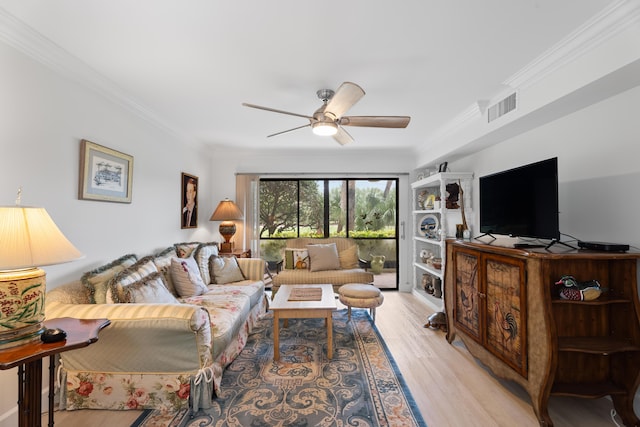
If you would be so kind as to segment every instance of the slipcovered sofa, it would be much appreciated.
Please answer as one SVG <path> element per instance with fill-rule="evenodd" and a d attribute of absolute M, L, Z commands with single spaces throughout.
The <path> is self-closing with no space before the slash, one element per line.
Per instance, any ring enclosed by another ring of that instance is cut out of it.
<path fill-rule="evenodd" d="M 99 339 L 94 345 L 60 354 L 60 409 L 161 409 L 174 410 L 189 406 L 194 410 L 210 407 L 215 393 L 219 393 L 224 368 L 240 353 L 254 324 L 266 311 L 267 302 L 262 279 L 265 267 L 264 261 L 257 258 L 238 259 L 218 256 L 217 244 L 192 242 L 173 245 L 160 253 L 139 259 L 134 255 L 127 255 L 84 274 L 81 280 L 57 287 L 47 293 L 45 317 L 108 318 L 112 323 L 100 332 Z"/>
<path fill-rule="evenodd" d="M 286 240 L 284 259 L 284 268 L 273 278 L 272 289 L 274 295 L 282 284 L 332 284 L 336 294 L 342 285 L 349 283 L 362 283 L 367 284 L 372 283 L 374 279 L 373 274 L 360 268 L 357 243 L 352 238 L 296 238 Z"/>

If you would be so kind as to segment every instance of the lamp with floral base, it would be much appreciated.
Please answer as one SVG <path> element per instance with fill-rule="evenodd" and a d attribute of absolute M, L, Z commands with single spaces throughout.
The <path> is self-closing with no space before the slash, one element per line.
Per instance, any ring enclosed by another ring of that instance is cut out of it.
<path fill-rule="evenodd" d="M 67 239 L 58 228 L 44 208 L 20 206 L 20 190 L 15 206 L 0 206 L 0 349 L 15 347 L 33 341 L 39 340 L 43 330 L 46 283 L 46 273 L 36 266 L 54 265 L 78 259 L 83 256 Z"/>

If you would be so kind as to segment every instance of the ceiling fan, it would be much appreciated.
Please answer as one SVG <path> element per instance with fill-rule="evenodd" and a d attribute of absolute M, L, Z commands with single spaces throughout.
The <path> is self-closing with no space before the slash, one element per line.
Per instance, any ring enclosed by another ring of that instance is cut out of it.
<path fill-rule="evenodd" d="M 246 103 L 242 103 L 243 106 L 305 118 L 309 120 L 308 124 L 272 134 L 266 137 L 271 137 L 310 126 L 315 134 L 331 136 L 339 143 L 343 145 L 353 142 L 353 138 L 342 126 L 348 126 L 394 128 L 406 128 L 410 120 L 410 116 L 344 116 L 342 115 L 365 95 L 364 89 L 354 83 L 344 81 L 335 92 L 330 89 L 322 89 L 317 91 L 317 96 L 323 101 L 323 105 L 310 116 Z"/>

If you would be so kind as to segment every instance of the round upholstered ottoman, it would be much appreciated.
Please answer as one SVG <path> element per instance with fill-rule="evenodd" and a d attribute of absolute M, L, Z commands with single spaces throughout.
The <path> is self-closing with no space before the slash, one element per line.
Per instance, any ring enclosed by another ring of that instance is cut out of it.
<path fill-rule="evenodd" d="M 348 307 L 348 319 L 351 320 L 351 307 L 370 309 L 370 314 L 375 324 L 375 310 L 383 303 L 384 297 L 379 289 L 370 284 L 352 283 L 343 285 L 339 289 L 339 301 Z"/>

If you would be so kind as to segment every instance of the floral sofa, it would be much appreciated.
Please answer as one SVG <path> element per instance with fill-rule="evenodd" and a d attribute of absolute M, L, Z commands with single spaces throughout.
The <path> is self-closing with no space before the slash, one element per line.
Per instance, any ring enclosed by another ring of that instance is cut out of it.
<path fill-rule="evenodd" d="M 176 244 L 156 254 L 138 259 L 135 255 L 126 255 L 108 264 L 85 273 L 80 280 L 57 287 L 47 293 L 45 317 L 108 318 L 112 324 L 100 332 L 99 339 L 94 345 L 60 354 L 59 378 L 60 409 L 161 409 L 174 410 L 190 406 L 192 410 L 210 407 L 215 393 L 219 393 L 223 370 L 240 353 L 255 322 L 266 312 L 267 304 L 263 280 L 265 261 L 255 258 L 220 257 L 215 243 L 192 243 Z"/>
<path fill-rule="evenodd" d="M 274 295 L 282 284 L 332 284 L 335 292 L 338 292 L 339 287 L 348 283 L 372 283 L 374 279 L 373 274 L 360 268 L 357 243 L 353 239 L 347 238 L 296 238 L 287 240 L 284 251 L 284 268 L 273 278 L 272 289 Z"/>

